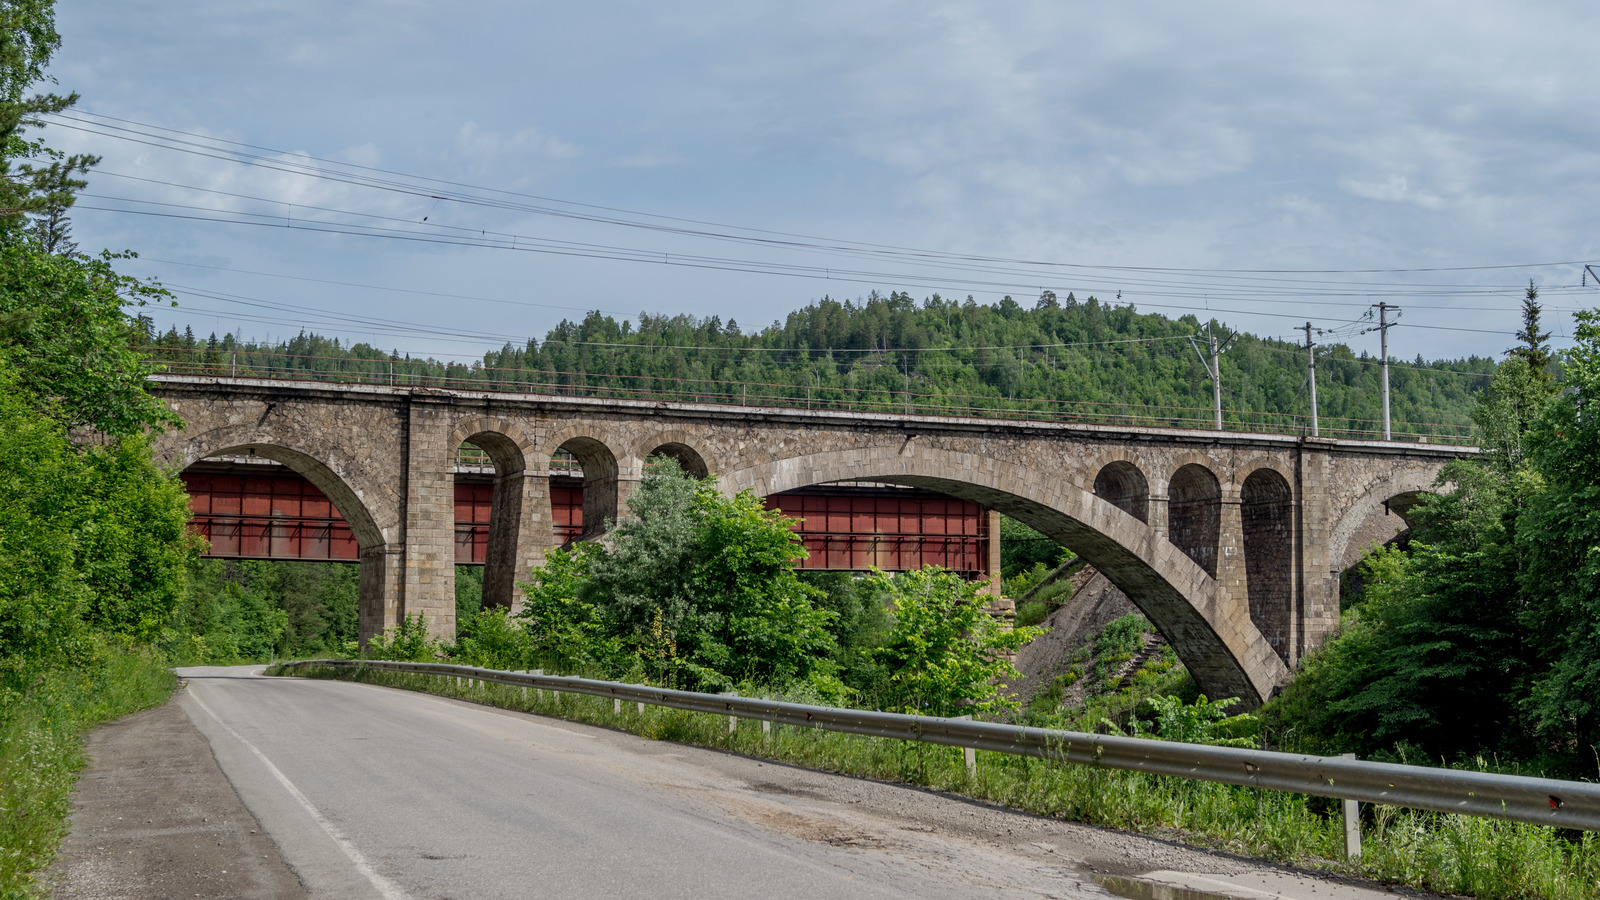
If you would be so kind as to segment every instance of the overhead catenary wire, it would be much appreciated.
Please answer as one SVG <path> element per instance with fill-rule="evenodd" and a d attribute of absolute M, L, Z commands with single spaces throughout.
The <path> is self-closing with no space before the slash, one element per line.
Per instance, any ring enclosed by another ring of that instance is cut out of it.
<path fill-rule="evenodd" d="M 319 222 L 255 221 L 78 204 L 77 208 L 170 218 L 255 226 L 449 245 L 485 247 L 574 257 L 612 259 L 712 270 L 813 278 L 825 270 L 808 266 L 765 267 L 736 260 L 709 259 L 701 260 L 687 254 L 665 255 L 655 259 L 655 254 L 629 250 L 614 252 L 601 249 L 574 249 L 559 247 L 514 246 L 510 242 L 435 236 L 360 226 L 344 226 Z M 934 289 L 950 286 L 948 281 L 929 281 L 897 273 L 847 272 L 833 270 L 831 279 L 871 285 L 896 282 Z M 1302 318 L 1304 314 L 1214 307 L 1209 312 L 1293 319 Z M 988 293 L 998 293 L 1018 288 L 1018 283 L 984 282 L 957 279 L 956 283 L 965 283 L 966 288 Z M 1407 327 L 1446 331 L 1515 336 L 1515 331 L 1414 324 Z M 1142 302 L 1136 306 L 1153 309 L 1175 309 L 1194 314 L 1194 309 L 1189 305 Z M 260 218 L 262 214 L 246 214 Z M 210 212 L 220 211 L 198 208 Z"/>
<path fill-rule="evenodd" d="M 294 229 L 327 233 L 782 276 L 815 278 L 876 286 L 886 283 L 941 291 L 1022 294 L 1070 277 L 1076 290 L 1110 295 L 1112 284 L 1128 286 L 1130 300 L 1139 308 L 1201 314 L 1192 304 L 1160 302 L 1222 295 L 1230 305 L 1204 312 L 1301 320 L 1305 312 L 1274 312 L 1276 306 L 1362 307 L 1378 296 L 1403 297 L 1411 309 L 1513 311 L 1515 306 L 1419 303 L 1416 298 L 1519 296 L 1523 285 L 1375 280 L 1364 276 L 1486 272 L 1590 265 L 1584 260 L 1495 265 L 1336 269 L 1209 269 L 1173 266 L 1119 266 L 948 252 L 846 240 L 668 216 L 528 194 L 281 151 L 125 119 L 76 111 L 51 118 L 55 125 L 169 150 L 415 198 L 431 211 L 446 201 L 480 209 L 553 216 L 695 239 L 714 239 L 795 251 L 914 263 L 935 272 L 891 271 L 730 257 L 517 234 L 485 228 L 302 203 L 122 173 L 101 172 L 130 181 L 294 209 L 286 215 L 129 197 L 106 198 L 106 202 L 207 214 L 189 215 L 81 204 L 78 208 L 119 213 Z M 1408 322 L 1401 327 L 1435 331 L 1514 336 L 1516 331 Z M 480 301 L 587 312 L 591 308 L 477 297 Z M 335 326 L 374 328 L 382 322 L 349 318 Z M 1553 285 L 1546 289 L 1557 294 L 1578 292 L 1580 285 Z M 880 352 L 855 348 L 810 348 L 835 353 Z M 327 280 L 327 284 L 385 290 L 390 288 Z M 892 348 L 895 353 L 926 353 L 939 348 Z M 357 219 L 352 222 L 328 221 L 308 213 Z M 1416 369 L 1472 375 L 1453 370 L 1411 365 Z M 760 348 L 759 352 L 795 352 L 793 348 Z M 452 296 L 446 293 L 396 289 L 407 293 Z M 436 337 L 440 328 L 417 325 Z M 1042 271 L 1066 274 L 1041 278 Z"/>
<path fill-rule="evenodd" d="M 504 190 L 295 153 L 75 109 L 69 113 L 50 114 L 49 119 L 59 126 L 115 137 L 117 130 L 150 138 L 157 137 L 135 129 L 143 128 L 182 136 L 193 140 L 161 139 L 178 143 L 166 149 L 180 149 L 185 145 L 219 152 L 218 144 L 258 151 L 241 156 L 258 160 L 272 159 L 279 163 L 302 159 L 339 170 L 373 172 L 390 178 L 371 180 L 368 186 L 385 186 L 434 199 L 483 200 L 469 195 L 463 198 L 439 197 L 415 186 L 391 179 L 398 178 L 611 213 L 692 224 L 721 229 L 728 233 L 695 231 L 697 236 L 736 237 L 733 232 L 746 232 L 802 241 L 825 241 L 811 249 L 837 250 L 858 248 L 964 261 L 1113 271 L 1206 275 L 1306 274 L 1375 274 L 1522 270 L 1563 266 L 1580 266 L 1600 260 L 1570 260 L 1480 265 L 1348 268 L 1210 268 L 1167 266 L 1136 266 L 1064 262 L 938 251 L 883 244 L 853 241 L 662 215 Z M 317 177 L 351 177 L 345 172 L 337 176 L 321 171 L 296 172 Z M 606 223 L 645 227 L 641 222 L 606 219 Z M 134 128 L 107 125 L 97 120 L 118 121 Z M 122 138 L 145 143 L 133 137 Z"/>

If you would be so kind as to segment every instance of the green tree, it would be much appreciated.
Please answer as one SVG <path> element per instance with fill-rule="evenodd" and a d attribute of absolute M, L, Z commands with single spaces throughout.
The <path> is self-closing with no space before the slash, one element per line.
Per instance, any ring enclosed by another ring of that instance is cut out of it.
<path fill-rule="evenodd" d="M 125 305 L 141 306 L 167 296 L 163 288 L 115 273 L 111 253 L 94 259 L 49 254 L 27 239 L 0 247 L 0 348 L 6 349 L 19 371 L 19 387 L 29 393 L 43 412 L 70 429 L 88 428 L 113 437 L 132 435 L 174 423 L 171 413 L 145 390 L 146 379 L 155 368 L 145 354 L 130 349 L 138 324 L 124 313 Z"/>
<path fill-rule="evenodd" d="M 1530 280 L 1523 303 L 1523 326 L 1516 336 L 1522 345 L 1509 350 L 1507 354 L 1524 361 L 1535 376 L 1546 383 L 1551 378 L 1548 370 L 1553 358 L 1548 343 L 1549 333 L 1540 330 L 1541 306 L 1538 302 L 1538 291 L 1534 283 Z"/>
<path fill-rule="evenodd" d="M 7 359 L 0 354 L 0 495 L 6 499 L 0 506 L 0 665 L 4 683 L 0 688 L 21 689 L 33 668 L 87 664 L 99 647 L 82 616 L 91 602 L 91 589 L 77 569 L 73 521 L 81 464 L 59 427 L 41 417 L 16 390 L 17 375 Z"/>
<path fill-rule="evenodd" d="M 28 214 L 37 215 L 47 225 L 39 230 L 55 248 L 64 237 L 64 211 L 72 205 L 76 191 L 86 185 L 80 176 L 99 160 L 89 155 L 67 156 L 26 137 L 27 128 L 38 126 L 42 115 L 62 112 L 77 103 L 77 94 L 30 93 L 37 84 L 54 81 L 45 74 L 51 57 L 60 45 L 60 37 L 55 28 L 53 0 L 3 0 L 0 4 L 0 245 L 29 238 Z"/>
<path fill-rule="evenodd" d="M 1541 649 L 1571 624 L 1544 617 L 1552 605 L 1537 601 L 1526 585 L 1551 582 L 1550 568 L 1530 550 L 1547 539 L 1530 537 L 1528 512 L 1548 505 L 1546 464 L 1531 450 L 1562 404 L 1539 372 L 1515 354 L 1499 367 L 1474 409 L 1483 453 L 1450 463 L 1439 477 L 1440 491 L 1424 500 L 1411 514 L 1414 525 L 1408 548 L 1381 550 L 1364 561 L 1367 588 L 1344 616 L 1340 634 L 1304 663 L 1299 674 L 1269 706 L 1273 717 L 1317 747 L 1379 755 L 1410 747 L 1429 755 L 1456 758 L 1493 750 L 1518 755 L 1538 752 L 1527 712 L 1529 682 L 1546 666 Z M 1539 639 L 1531 618 L 1553 632 Z"/>
<path fill-rule="evenodd" d="M 594 605 L 577 599 L 589 577 L 594 558 L 605 551 L 599 543 L 582 542 L 549 553 L 544 564 L 532 570 L 529 581 L 521 585 L 524 591 L 524 604 L 518 615 L 528 636 L 529 653 L 538 666 L 565 671 L 576 671 L 595 666 L 606 674 L 621 674 L 619 662 L 623 658 L 621 641 L 607 634 Z"/>
<path fill-rule="evenodd" d="M 641 647 L 652 643 L 652 632 L 663 626 L 676 648 L 680 676 L 695 686 L 725 689 L 743 681 L 777 685 L 829 675 L 832 641 L 828 626 L 833 617 L 813 604 L 815 592 L 798 578 L 794 565 L 805 554 L 787 519 L 746 490 L 730 498 L 718 492 L 713 479 L 699 480 L 683 474 L 674 460 L 656 459 L 647 464 L 646 475 L 628 504 L 632 517 L 613 528 L 610 551 L 596 554 L 577 598 L 598 608 L 610 634 L 630 636 Z"/>
<path fill-rule="evenodd" d="M 1006 656 L 1042 632 L 1037 628 L 1004 629 L 985 609 L 984 582 L 968 582 L 952 572 L 935 566 L 891 576 L 880 573 L 873 576 L 884 594 L 892 599 L 894 623 L 884 644 L 875 653 L 888 672 L 887 696 L 879 698 L 885 705 L 915 713 L 943 716 L 971 713 L 985 715 L 1017 711 L 1021 705 L 1004 692 L 1009 683 L 1020 677 Z"/>
<path fill-rule="evenodd" d="M 1591 310 L 1577 313 L 1576 344 L 1566 355 L 1561 394 L 1544 410 L 1527 435 L 1527 457 L 1539 480 L 1525 503 L 1516 546 L 1526 560 L 1519 584 L 1525 601 L 1521 623 L 1528 629 L 1545 669 L 1534 679 L 1527 705 L 1540 736 L 1552 752 L 1576 761 L 1589 760 L 1600 744 L 1600 414 L 1600 313 Z"/>
<path fill-rule="evenodd" d="M 74 445 L 59 422 L 40 416 L 28 393 L 18 388 L 19 376 L 0 353 L 0 494 L 7 498 L 0 506 L 0 653 L 18 673 L 32 662 L 47 666 L 87 664 L 93 660 L 100 636 L 147 643 L 159 637 L 185 592 L 187 569 L 198 550 L 198 542 L 187 533 L 188 504 L 177 481 L 154 467 L 146 437 L 125 437 L 110 445 L 86 448 Z"/>

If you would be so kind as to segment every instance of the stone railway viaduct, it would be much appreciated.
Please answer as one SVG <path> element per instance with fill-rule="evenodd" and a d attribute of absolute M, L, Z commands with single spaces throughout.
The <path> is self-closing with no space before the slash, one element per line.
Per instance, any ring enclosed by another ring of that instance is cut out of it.
<path fill-rule="evenodd" d="M 486 603 L 515 604 L 518 579 L 554 545 L 548 477 L 552 454 L 565 448 L 585 470 L 584 520 L 592 528 L 617 517 L 650 455 L 670 454 L 694 474 L 716 473 L 724 491 L 766 495 L 830 482 L 865 481 L 919 487 L 974 501 L 1023 521 L 1081 555 L 1128 595 L 1170 642 L 1203 689 L 1213 697 L 1237 696 L 1253 707 L 1272 694 L 1302 657 L 1338 626 L 1340 573 L 1367 543 L 1393 536 L 1400 526 L 1384 518 L 1433 486 L 1443 464 L 1472 448 L 1217 432 L 600 399 L 510 393 L 185 376 L 157 376 L 153 389 L 186 424 L 157 440 L 157 459 L 179 470 L 209 457 L 248 454 L 278 460 L 316 484 L 337 506 L 361 547 L 360 628 L 363 639 L 419 613 L 435 634 L 454 636 L 454 470 L 457 447 L 468 441 L 490 454 L 496 474 L 484 588 Z"/>

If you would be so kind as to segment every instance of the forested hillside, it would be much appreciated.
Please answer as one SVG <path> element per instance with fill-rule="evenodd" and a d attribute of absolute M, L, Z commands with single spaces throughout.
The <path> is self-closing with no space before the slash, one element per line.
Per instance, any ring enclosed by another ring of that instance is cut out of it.
<path fill-rule="evenodd" d="M 449 364 L 307 334 L 273 345 L 243 342 L 235 336 L 199 338 L 146 324 L 148 342 L 175 371 L 210 370 L 370 378 L 405 383 L 445 381 L 601 395 L 654 394 L 707 400 L 791 403 L 922 412 L 999 412 L 1149 424 L 1209 424 L 1212 386 L 1189 339 L 1205 326 L 1193 314 L 1176 319 L 1100 302 L 1045 294 L 1029 309 L 1008 297 L 993 306 L 932 296 L 919 303 L 907 293 L 872 294 L 858 301 L 823 298 L 754 333 L 717 318 L 641 314 L 638 325 L 593 312 L 580 322 L 564 321 L 539 340 L 492 350 L 470 365 Z M 1309 410 L 1305 351 L 1286 341 L 1243 334 L 1222 359 L 1224 415 L 1229 427 L 1299 431 Z M 1483 357 L 1427 362 L 1420 357 L 1391 369 L 1393 416 L 1397 433 L 1449 437 L 1469 434 L 1474 394 L 1485 385 L 1494 361 Z M 1379 361 L 1342 343 L 1319 348 L 1318 391 L 1324 433 L 1375 434 L 1381 413 Z"/>

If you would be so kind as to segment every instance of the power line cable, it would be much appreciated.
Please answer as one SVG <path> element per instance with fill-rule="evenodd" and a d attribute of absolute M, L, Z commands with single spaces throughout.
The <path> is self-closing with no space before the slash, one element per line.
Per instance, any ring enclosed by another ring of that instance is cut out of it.
<path fill-rule="evenodd" d="M 1133 266 L 1073 263 L 967 254 L 845 240 L 662 215 L 498 189 L 289 152 L 76 109 L 73 114 L 57 113 L 48 116 L 56 125 L 146 144 L 150 142 L 93 129 L 89 126 L 153 138 L 158 137 L 94 120 L 107 120 L 196 139 L 191 141 L 161 138 L 177 145 L 165 149 L 182 149 L 182 144 L 222 153 L 224 149 L 195 142 L 206 141 L 287 157 L 303 159 L 324 165 L 466 189 L 602 211 L 782 237 L 804 241 L 829 241 L 833 250 L 861 248 L 967 261 L 1127 272 L 1149 272 L 1198 275 L 1313 274 L 1408 274 L 1442 272 L 1502 271 L 1587 265 L 1600 260 L 1586 259 L 1491 265 L 1303 269 L 1281 268 L 1208 268 L 1165 266 Z M 389 186 L 408 193 L 423 193 L 416 187 L 373 178 L 367 186 Z M 695 231 L 695 235 L 749 240 L 735 235 Z M 645 223 L 606 219 L 607 223 L 649 228 Z M 430 199 L 462 199 L 467 202 L 480 201 L 485 198 L 454 198 L 429 195 Z M 329 177 L 327 173 L 296 171 L 314 177 Z M 265 159 L 254 153 L 243 156 Z"/>

